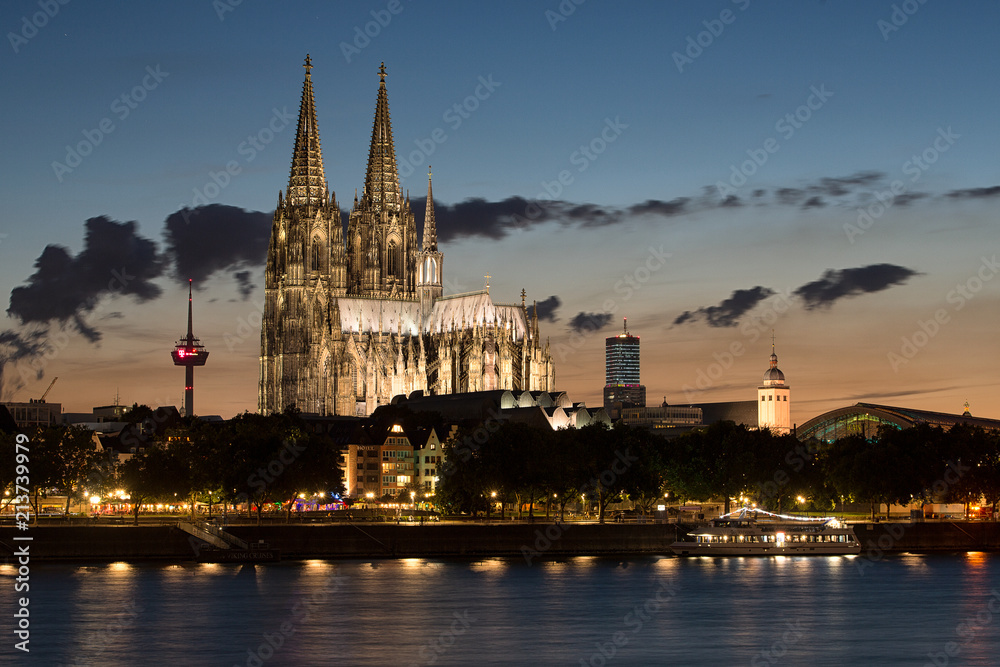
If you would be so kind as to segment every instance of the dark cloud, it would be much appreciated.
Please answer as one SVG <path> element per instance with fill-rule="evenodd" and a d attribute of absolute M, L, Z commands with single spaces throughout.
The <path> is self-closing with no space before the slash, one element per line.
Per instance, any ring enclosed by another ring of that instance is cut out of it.
<path fill-rule="evenodd" d="M 193 279 L 196 287 L 215 272 L 261 266 L 265 263 L 273 216 L 268 213 L 249 211 L 236 207 L 218 204 L 213 204 L 193 209 L 186 208 L 167 216 L 164 232 L 165 253 L 172 263 L 172 276 L 182 281 Z"/>
<path fill-rule="evenodd" d="M 860 187 L 870 187 L 886 178 L 886 173 L 876 171 L 856 172 L 848 177 L 826 177 L 806 187 L 808 192 L 821 193 L 833 197 L 839 197 L 847 195 Z"/>
<path fill-rule="evenodd" d="M 994 197 L 1000 195 L 1000 185 L 996 186 L 962 189 L 950 191 L 945 196 L 955 199 L 977 199 Z"/>
<path fill-rule="evenodd" d="M 855 194 L 863 195 L 887 178 L 885 173 L 876 171 L 864 171 L 841 177 L 825 177 L 794 187 L 788 186 L 775 188 L 772 192 L 774 203 L 785 206 L 802 206 L 802 208 L 815 208 L 827 206 L 827 198 L 845 198 Z M 758 199 L 766 197 L 767 189 L 758 188 L 753 191 L 753 198 Z M 723 206 L 727 203 L 723 201 L 719 206 Z"/>
<path fill-rule="evenodd" d="M 611 313 L 589 313 L 581 311 L 570 320 L 569 325 L 569 330 L 579 333 L 593 332 L 598 331 L 603 328 L 609 323 L 613 316 Z"/>
<path fill-rule="evenodd" d="M 786 188 L 780 188 L 775 191 L 775 197 L 779 204 L 786 205 L 797 205 L 805 195 L 802 189 L 784 187 Z"/>
<path fill-rule="evenodd" d="M 251 272 L 246 270 L 233 273 L 233 278 L 237 281 L 237 286 L 241 299 L 246 301 L 256 288 L 256 285 L 250 282 Z"/>
<path fill-rule="evenodd" d="M 826 307 L 843 298 L 885 290 L 891 286 L 905 283 L 909 278 L 921 274 L 909 268 L 891 264 L 884 263 L 839 270 L 828 269 L 819 280 L 808 283 L 794 290 L 793 294 L 803 299 L 806 310 L 811 310 L 820 307 Z"/>
<path fill-rule="evenodd" d="M 534 226 L 552 222 L 590 228 L 616 225 L 636 216 L 653 216 L 669 218 L 700 211 L 743 207 L 751 199 L 758 205 L 773 204 L 806 208 L 818 208 L 832 205 L 831 199 L 843 199 L 853 195 L 865 196 L 887 176 L 884 172 L 863 171 L 841 177 L 823 177 L 796 187 L 755 188 L 746 200 L 732 193 L 720 198 L 717 186 L 704 186 L 699 195 L 669 199 L 649 199 L 642 202 L 621 207 L 608 207 L 590 203 L 576 203 L 560 200 L 533 200 L 520 197 L 512 197 L 499 201 L 488 201 L 482 198 L 473 198 L 454 204 L 434 202 L 439 240 L 443 242 L 468 237 L 500 239 L 517 230 L 527 230 Z M 420 211 L 426 208 L 426 198 L 411 199 L 412 210 Z M 915 194 L 911 196 L 901 195 L 896 199 L 904 204 L 926 195 Z"/>
<path fill-rule="evenodd" d="M 673 325 L 679 325 L 691 321 L 695 320 L 695 315 L 690 311 L 686 311 L 674 319 Z"/>
<path fill-rule="evenodd" d="M 899 194 L 893 201 L 893 205 L 901 207 L 907 206 L 913 202 L 927 197 L 927 193 L 913 192 Z"/>
<path fill-rule="evenodd" d="M 492 239 L 500 239 L 516 229 L 520 228 L 525 229 L 536 224 L 541 224 L 556 219 L 556 213 L 572 207 L 564 202 L 537 202 L 518 197 L 512 197 L 496 202 L 490 202 L 481 198 L 474 198 L 450 205 L 435 201 L 435 216 L 439 241 L 443 242 L 468 237 L 482 237 Z M 412 200 L 411 205 L 414 211 L 424 211 L 426 206 L 426 198 Z"/>
<path fill-rule="evenodd" d="M 690 199 L 685 197 L 680 197 L 669 201 L 657 200 L 647 200 L 643 203 L 630 206 L 627 210 L 630 215 L 639 215 L 654 214 L 669 217 L 681 214 L 686 212 Z"/>
<path fill-rule="evenodd" d="M 735 290 L 729 298 L 722 301 L 719 305 L 700 308 L 694 311 L 686 311 L 674 319 L 673 325 L 678 325 L 704 318 L 710 327 L 732 327 L 737 325 L 740 317 L 765 299 L 776 293 L 772 289 L 761 286 L 756 286 L 750 289 Z"/>
<path fill-rule="evenodd" d="M 650 200 L 624 208 L 605 207 L 588 203 L 575 203 L 559 200 L 530 200 L 519 197 L 512 197 L 499 201 L 492 202 L 481 198 L 470 199 L 451 205 L 435 201 L 435 216 L 439 241 L 443 242 L 468 237 L 480 237 L 499 240 L 515 230 L 527 230 L 533 226 L 551 222 L 584 227 L 601 227 L 620 224 L 630 216 L 649 215 L 668 217 L 679 215 L 688 211 L 690 198 L 678 198 L 670 201 Z M 411 207 L 415 210 L 425 210 L 426 198 L 411 199 Z M 738 200 L 730 198 L 720 205 L 733 206 L 738 205 Z"/>
<path fill-rule="evenodd" d="M 545 299 L 536 303 L 538 318 L 543 321 L 555 322 L 559 319 L 555 316 L 555 312 L 562 303 L 558 296 L 553 295 Z"/>
<path fill-rule="evenodd" d="M 566 209 L 556 217 L 565 221 L 577 222 L 581 223 L 584 227 L 593 227 L 609 225 L 620 221 L 621 217 L 617 211 L 609 210 L 599 206 L 591 204 L 582 204 Z"/>
<path fill-rule="evenodd" d="M 28 278 L 25 284 L 11 290 L 8 313 L 23 324 L 57 322 L 62 324 L 71 323 L 92 342 L 100 338 L 100 333 L 85 323 L 82 317 L 93 311 L 102 297 L 111 294 L 131 295 L 141 303 L 159 297 L 162 290 L 150 281 L 162 275 L 165 266 L 154 241 L 137 235 L 135 222 L 120 223 L 103 216 L 86 220 L 83 248 L 76 256 L 63 246 L 47 245 L 35 263 L 35 273 Z"/>
<path fill-rule="evenodd" d="M 32 362 L 41 358 L 48 348 L 47 342 L 48 336 L 47 327 L 36 327 L 21 332 L 10 330 L 0 331 L 0 400 L 11 400 L 15 392 L 24 386 L 26 380 L 39 379 L 43 376 L 43 366 L 26 364 L 26 368 L 19 365 L 21 361 Z M 18 377 L 14 377 L 12 372 L 17 365 Z"/>

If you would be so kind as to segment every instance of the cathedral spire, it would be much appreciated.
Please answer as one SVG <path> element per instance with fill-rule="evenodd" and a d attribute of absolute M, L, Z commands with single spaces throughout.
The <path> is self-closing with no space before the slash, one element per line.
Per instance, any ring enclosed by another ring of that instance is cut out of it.
<path fill-rule="evenodd" d="M 428 168 L 428 190 L 423 231 L 423 237 L 422 246 L 424 251 L 437 251 L 437 245 L 436 224 L 432 188 L 430 165 Z"/>
<path fill-rule="evenodd" d="M 400 189 L 385 81 L 386 71 L 383 61 L 379 70 L 380 80 L 376 106 L 363 196 L 363 200 L 376 210 L 383 211 L 398 211 L 400 207 Z"/>
<path fill-rule="evenodd" d="M 294 149 L 286 199 L 290 205 L 302 205 L 307 204 L 320 205 L 326 201 L 326 181 L 324 173 L 311 76 L 312 62 L 308 54 L 303 65 L 306 71 L 303 87 Z"/>

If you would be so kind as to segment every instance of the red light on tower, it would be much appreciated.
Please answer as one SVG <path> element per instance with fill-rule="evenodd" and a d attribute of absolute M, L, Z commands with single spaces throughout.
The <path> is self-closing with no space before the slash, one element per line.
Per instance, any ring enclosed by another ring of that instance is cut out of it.
<path fill-rule="evenodd" d="M 187 335 L 175 344 L 175 348 L 171 353 L 174 365 L 185 367 L 185 416 L 193 416 L 193 403 L 194 367 L 205 365 L 209 353 L 193 334 L 192 295 L 193 280 L 189 279 L 189 299 Z"/>

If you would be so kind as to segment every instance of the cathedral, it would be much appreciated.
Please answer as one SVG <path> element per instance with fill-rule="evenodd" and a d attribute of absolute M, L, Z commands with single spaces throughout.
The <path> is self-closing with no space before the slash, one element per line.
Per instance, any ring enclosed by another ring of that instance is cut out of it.
<path fill-rule="evenodd" d="M 311 62 L 308 55 L 288 188 L 278 195 L 265 269 L 265 300 L 261 334 L 259 412 L 279 412 L 290 406 L 321 415 L 367 415 L 396 396 L 421 390 L 425 396 L 495 390 L 554 391 L 554 367 L 548 344 L 541 341 L 536 307 L 530 316 L 523 289 L 520 304 L 493 303 L 488 287 L 480 291 L 445 296 L 443 292 L 443 255 L 438 245 L 430 176 L 422 232 L 419 242 L 414 212 L 400 186 L 387 97 L 385 66 L 381 67 L 366 174 L 360 199 L 356 193 L 345 232 L 338 202 L 325 179 L 311 76 Z"/>

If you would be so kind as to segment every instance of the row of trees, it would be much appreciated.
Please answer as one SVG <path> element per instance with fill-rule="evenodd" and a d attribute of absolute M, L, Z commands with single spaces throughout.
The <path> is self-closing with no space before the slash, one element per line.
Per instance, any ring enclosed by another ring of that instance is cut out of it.
<path fill-rule="evenodd" d="M 946 432 L 924 424 L 905 430 L 885 428 L 873 439 L 850 435 L 833 443 L 805 442 L 724 421 L 668 441 L 642 429 L 619 425 L 611 429 L 597 423 L 582 429 L 554 431 L 516 423 L 493 423 L 460 431 L 445 447 L 446 459 L 439 472 L 437 502 L 446 512 L 489 513 L 494 505 L 525 507 L 532 516 L 537 504 L 555 505 L 561 516 L 567 504 L 582 498 L 596 504 L 601 522 L 610 503 L 628 499 L 647 512 L 664 496 L 677 500 L 723 499 L 729 512 L 731 499 L 745 497 L 764 509 L 787 510 L 803 495 L 818 509 L 829 510 L 846 501 L 870 504 L 873 516 L 877 505 L 921 500 L 970 503 L 982 498 L 995 510 L 1000 498 L 1000 435 L 961 424 Z M 141 505 L 160 501 L 247 504 L 260 514 L 264 505 L 280 503 L 289 514 L 299 492 L 342 493 L 341 450 L 326 436 L 309 430 L 295 412 L 268 416 L 246 413 L 221 424 L 190 420 L 167 432 L 169 442 L 132 436 L 138 452 L 118 466 L 96 449 L 92 432 L 77 427 L 52 427 L 31 435 L 28 471 L 37 516 L 39 494 L 52 489 L 66 494 L 67 506 L 86 492 L 103 496 L 124 489 L 137 515 Z M 18 474 L 13 434 L 0 435 L 0 485 L 12 501 Z M 141 408 L 128 416 L 138 424 L 151 418 Z"/>
<path fill-rule="evenodd" d="M 540 499 L 557 502 L 561 513 L 567 503 L 582 498 L 597 503 L 600 522 L 609 503 L 629 499 L 645 511 L 665 495 L 680 500 L 722 499 L 728 513 L 731 499 L 743 497 L 765 509 L 781 511 L 796 505 L 797 497 L 806 497 L 816 509 L 829 510 L 846 501 L 870 504 L 873 519 L 877 505 L 914 501 L 974 502 L 982 498 L 995 510 L 1000 497 L 1000 435 L 960 424 L 947 432 L 924 424 L 905 430 L 885 428 L 872 440 L 855 435 L 831 443 L 802 442 L 790 435 L 780 436 L 728 422 L 721 422 L 670 440 L 620 424 L 611 430 L 600 424 L 577 430 L 551 431 L 511 423 L 461 432 L 445 449 L 447 459 L 441 471 L 438 498 L 447 510 L 475 513 L 488 510 L 494 501 L 529 507 L 529 514 Z"/>
<path fill-rule="evenodd" d="M 327 436 L 310 431 L 293 411 L 269 416 L 245 413 L 221 424 L 191 420 L 167 433 L 167 440 L 136 437 L 137 451 L 125 462 L 115 465 L 107 455 L 96 450 L 91 431 L 76 427 L 50 427 L 31 435 L 29 473 L 34 509 L 37 517 L 39 495 L 48 489 L 66 493 L 68 513 L 70 501 L 81 499 L 82 491 L 106 497 L 121 489 L 128 495 L 137 520 L 141 505 L 152 502 L 186 500 L 207 503 L 242 503 L 257 510 L 258 520 L 264 504 L 281 503 L 289 514 L 296 497 L 303 491 L 342 494 L 343 488 L 339 449 Z M 0 487 L 15 489 L 14 434 L 0 435 Z M 129 417 L 140 422 L 148 417 L 141 410 Z"/>
<path fill-rule="evenodd" d="M 554 504 L 562 517 L 567 504 L 585 496 L 596 502 L 602 523 L 607 506 L 617 498 L 628 496 L 648 509 L 659 496 L 662 485 L 660 439 L 643 430 L 620 427 L 610 430 L 600 426 L 564 430 L 538 429 L 516 423 L 505 423 L 488 432 L 485 427 L 462 430 L 445 448 L 446 459 L 439 473 L 437 500 L 446 512 L 488 512 L 494 503 L 501 503 L 503 513 L 507 504 L 528 508 L 529 517 L 533 517 L 536 503 L 544 501 L 547 507 Z"/>

